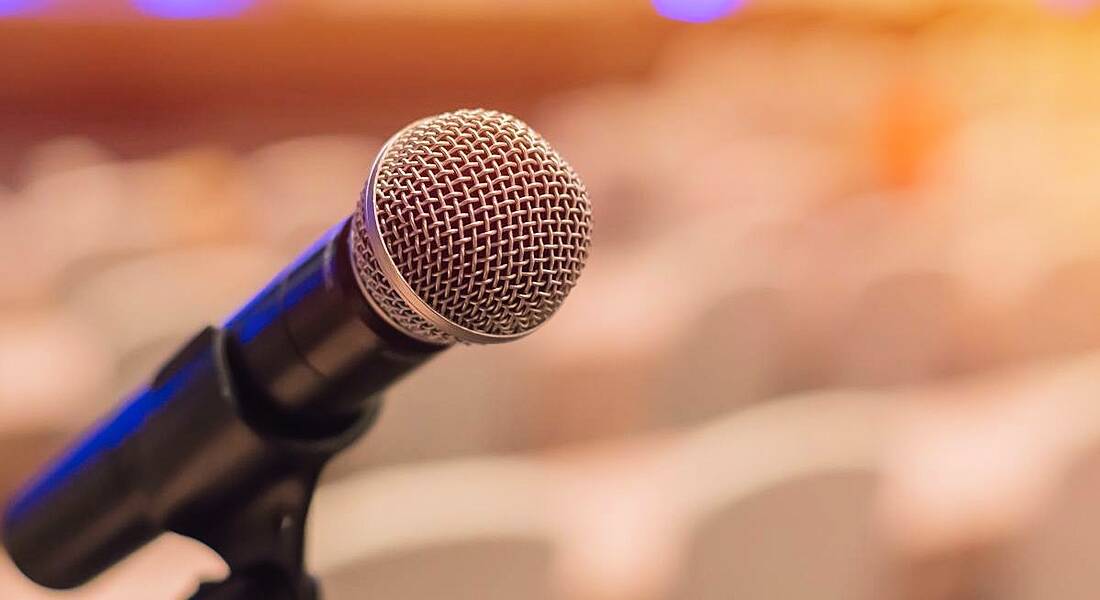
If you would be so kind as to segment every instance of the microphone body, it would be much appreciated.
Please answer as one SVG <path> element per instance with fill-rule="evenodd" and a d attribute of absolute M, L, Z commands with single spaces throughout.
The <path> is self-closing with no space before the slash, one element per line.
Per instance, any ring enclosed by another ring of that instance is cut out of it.
<path fill-rule="evenodd" d="M 300 433 L 312 427 L 324 427 L 327 422 L 337 422 L 360 409 L 363 398 L 376 394 L 447 346 L 419 341 L 394 328 L 367 302 L 357 282 L 349 254 L 350 218 L 332 229 L 225 323 L 231 360 L 238 365 L 245 382 L 270 401 L 271 413 Z"/>
<path fill-rule="evenodd" d="M 137 392 L 118 412 L 96 427 L 17 497 L 6 514 L 3 534 L 5 546 L 20 569 L 39 584 L 60 590 L 81 585 L 166 530 L 201 538 L 224 523 L 235 510 L 276 486 L 293 489 L 298 500 L 306 500 L 325 459 L 358 437 L 373 421 L 379 407 L 380 391 L 445 348 L 414 340 L 387 325 L 371 308 L 356 285 L 348 257 L 347 220 L 327 234 L 220 328 L 208 327 L 167 361 L 148 387 Z M 249 561 L 247 547 L 240 552 L 241 562 Z"/>

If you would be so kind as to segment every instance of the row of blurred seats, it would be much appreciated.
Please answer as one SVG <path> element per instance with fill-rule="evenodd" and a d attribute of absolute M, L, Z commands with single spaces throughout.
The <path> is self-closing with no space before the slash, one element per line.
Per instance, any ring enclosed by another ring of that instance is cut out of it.
<path fill-rule="evenodd" d="M 1014 600 L 1090 598 L 1100 581 L 1090 563 L 1091 551 L 1100 546 L 1100 522 L 1092 508 L 1100 494 L 1100 412 L 1094 406 L 1099 356 L 1062 366 L 1016 372 L 1011 383 L 976 380 L 902 393 L 835 392 L 800 394 L 748 409 L 673 436 L 652 436 L 614 444 L 588 444 L 534 458 L 475 457 L 377 469 L 327 484 L 319 494 L 311 521 L 308 555 L 329 596 L 335 599 L 377 595 L 395 598 L 561 598 L 616 600 L 751 598 L 881 598 L 958 599 L 984 597 Z M 122 597 L 156 580 L 159 594 L 183 596 L 200 575 L 215 577 L 225 569 L 206 550 L 181 538 L 165 538 L 83 590 L 63 597 L 82 600 Z M 22 581 L 9 565 L 0 570 L 0 587 L 27 600 L 56 597 Z M 1073 416 L 1081 425 L 1072 432 L 1033 426 L 1048 415 Z M 942 402 L 963 394 L 984 408 Z M 921 427 L 934 425 L 941 439 L 931 441 Z M 1006 407 L 1000 395 L 1013 390 L 1018 397 Z"/>

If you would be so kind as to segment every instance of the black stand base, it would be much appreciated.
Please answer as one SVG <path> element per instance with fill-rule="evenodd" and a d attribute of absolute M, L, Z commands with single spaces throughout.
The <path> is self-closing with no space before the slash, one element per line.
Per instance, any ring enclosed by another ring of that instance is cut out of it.
<path fill-rule="evenodd" d="M 321 596 L 315 583 L 311 578 L 302 576 L 297 582 L 280 582 L 278 577 L 260 573 L 235 573 L 225 580 L 215 583 L 203 583 L 190 600 L 242 600 L 246 599 L 285 600 L 321 600 Z"/>
<path fill-rule="evenodd" d="M 305 572 L 303 563 L 304 523 L 317 476 L 306 470 L 298 477 L 289 477 L 257 497 L 242 509 L 214 522 L 209 522 L 194 530 L 182 527 L 181 532 L 202 541 L 218 552 L 230 566 L 231 574 L 225 581 L 204 583 L 190 600 L 320 600 L 320 593 L 314 580 Z"/>
<path fill-rule="evenodd" d="M 202 541 L 217 551 L 230 566 L 231 574 L 225 581 L 204 583 L 190 600 L 320 600 L 320 595 L 316 583 L 305 571 L 303 563 L 304 524 L 316 477 L 304 472 L 301 479 L 291 477 L 256 498 L 242 510 L 211 523 L 206 523 L 198 530 L 180 531 Z"/>

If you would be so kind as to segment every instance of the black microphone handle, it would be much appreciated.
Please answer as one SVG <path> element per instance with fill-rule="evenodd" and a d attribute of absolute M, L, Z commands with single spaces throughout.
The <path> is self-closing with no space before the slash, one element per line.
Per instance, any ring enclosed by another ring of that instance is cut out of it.
<path fill-rule="evenodd" d="M 46 587 L 65 589 L 80 586 L 166 530 L 198 538 L 217 550 L 235 571 L 275 560 L 289 570 L 301 565 L 301 527 L 316 478 L 327 459 L 356 439 L 374 421 L 381 391 L 445 347 L 424 344 L 400 333 L 372 310 L 356 284 L 347 251 L 347 222 L 333 229 L 220 328 L 207 327 L 165 364 L 148 387 L 139 391 L 112 416 L 100 424 L 15 497 L 4 518 L 3 541 L 14 562 L 29 578 Z M 282 511 L 297 530 L 288 543 L 271 539 L 273 526 L 255 516 Z"/>
<path fill-rule="evenodd" d="M 230 343 L 230 358 L 241 367 L 237 371 L 271 401 L 270 410 L 299 432 L 307 425 L 322 425 L 330 419 L 339 419 L 357 410 L 365 397 L 381 391 L 446 347 L 421 342 L 395 329 L 371 307 L 357 283 L 349 249 L 350 217 L 327 233 L 225 324 Z"/>

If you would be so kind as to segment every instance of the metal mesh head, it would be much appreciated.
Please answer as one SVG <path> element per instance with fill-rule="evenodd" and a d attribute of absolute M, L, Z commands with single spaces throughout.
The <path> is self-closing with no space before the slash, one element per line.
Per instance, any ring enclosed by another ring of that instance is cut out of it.
<path fill-rule="evenodd" d="M 434 343 L 506 341 L 533 331 L 556 311 L 579 277 L 588 253 L 592 215 L 585 187 L 573 169 L 530 126 L 507 114 L 484 110 L 462 110 L 419 121 L 398 133 L 384 148 L 374 166 L 353 219 L 351 242 L 357 278 L 368 298 L 392 324 L 420 339 Z"/>

